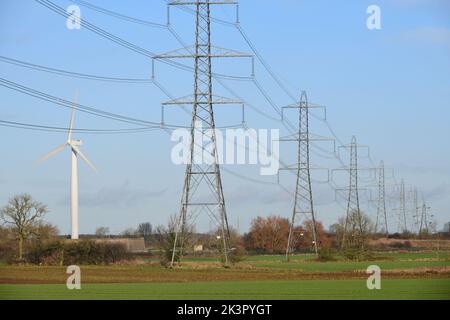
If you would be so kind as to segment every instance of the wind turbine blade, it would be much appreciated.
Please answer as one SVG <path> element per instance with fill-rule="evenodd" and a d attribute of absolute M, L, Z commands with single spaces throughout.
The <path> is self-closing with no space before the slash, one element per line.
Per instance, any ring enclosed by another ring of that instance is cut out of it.
<path fill-rule="evenodd" d="M 89 166 L 97 173 L 98 173 L 98 171 L 95 167 L 86 157 L 77 146 L 70 144 L 73 149 L 88 165 Z"/>
<path fill-rule="evenodd" d="M 68 141 L 72 141 L 72 133 L 74 121 L 74 114 L 77 106 L 78 98 L 78 89 L 75 94 L 73 103 L 71 113 L 70 124 L 68 134 Z"/>
<path fill-rule="evenodd" d="M 48 153 L 48 154 L 36 161 L 37 164 L 41 163 L 46 160 L 60 152 L 65 148 L 67 144 L 66 143 L 59 146 L 53 150 Z"/>

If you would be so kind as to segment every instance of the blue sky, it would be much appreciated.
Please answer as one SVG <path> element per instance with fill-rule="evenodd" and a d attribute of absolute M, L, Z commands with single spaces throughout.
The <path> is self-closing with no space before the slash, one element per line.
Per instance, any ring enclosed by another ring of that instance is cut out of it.
<path fill-rule="evenodd" d="M 299 96 L 301 90 L 307 90 L 310 100 L 328 106 L 327 119 L 340 139 L 347 144 L 355 134 L 361 144 L 368 145 L 374 162 L 385 161 L 388 177 L 393 170 L 397 181 L 404 177 L 408 188 L 416 186 L 424 196 L 440 226 L 450 220 L 450 151 L 448 139 L 450 135 L 450 4 L 445 0 L 323 1 L 287 1 L 245 0 L 240 3 L 240 24 L 260 52 L 292 92 Z M 178 213 L 185 167 L 173 165 L 170 160 L 171 142 L 168 134 L 158 130 L 139 134 L 101 135 L 75 134 L 84 141 L 82 149 L 101 172 L 97 175 L 80 163 L 80 233 L 90 233 L 100 226 L 109 226 L 114 233 L 146 221 L 156 225 L 167 222 L 169 214 Z M 96 35 L 84 28 L 73 30 L 66 29 L 66 20 L 33 0 L 3 0 L 0 5 L 0 51 L 2 56 L 60 69 L 98 75 L 148 79 L 151 73 L 151 60 Z M 66 140 L 64 134 L 30 131 L 0 127 L 0 148 L 2 152 L 0 171 L 0 203 L 5 203 L 12 194 L 27 192 L 48 205 L 50 210 L 46 218 L 66 234 L 70 233 L 69 216 L 70 154 L 68 150 L 38 167 L 33 161 Z M 153 84 L 105 83 L 39 72 L 0 62 L 2 78 L 69 100 L 78 88 L 80 103 L 108 111 L 156 122 L 160 121 L 160 104 L 168 98 Z M 254 216 L 276 214 L 290 217 L 293 198 L 276 184 L 276 177 L 260 177 L 256 166 L 224 166 L 223 181 L 230 223 L 245 231 Z M 0 120 L 66 127 L 69 121 L 69 110 L 1 87 Z M 112 33 L 155 53 L 162 53 L 181 47 L 167 30 L 133 24 L 81 7 L 81 17 Z M 166 9 L 164 0 L 105 1 L 95 0 L 93 4 L 145 20 L 165 23 Z M 345 201 L 334 202 L 334 192 L 329 185 L 320 183 L 321 174 L 314 171 L 314 195 L 320 220 L 328 226 L 344 214 Z M 185 96 L 193 92 L 193 74 L 156 63 L 156 79 L 175 96 Z M 226 80 L 226 84 L 262 113 L 277 118 L 275 112 L 252 83 Z M 213 44 L 223 47 L 251 52 L 236 28 L 213 24 Z M 187 44 L 194 42 L 193 16 L 173 8 L 171 16 L 172 26 Z M 261 65 L 256 64 L 256 76 L 279 107 L 290 104 L 291 100 L 274 82 Z M 75 123 L 77 128 L 130 128 L 127 124 L 77 113 Z M 288 134 L 278 121 L 271 121 L 249 107 L 246 113 L 248 126 L 255 128 L 280 128 L 283 134 Z M 249 75 L 249 61 L 228 60 L 215 63 L 215 70 L 237 75 Z M 216 111 L 218 126 L 240 122 L 240 110 L 218 106 Z M 366 29 L 366 8 L 374 3 L 381 8 L 382 30 Z M 189 116 L 174 107 L 165 114 L 167 123 L 189 125 Z M 339 167 L 340 163 L 315 150 L 311 158 L 314 166 Z M 234 8 L 218 8 L 213 10 L 214 17 L 234 21 Z M 295 145 L 282 144 L 281 158 L 289 163 L 295 157 Z M 314 133 L 331 136 L 324 122 L 312 120 L 311 129 Z M 291 191 L 295 182 L 292 174 L 282 174 L 279 181 Z M 373 215 L 376 209 L 368 204 L 369 192 L 362 191 L 363 210 Z M 199 217 L 198 229 L 203 231 L 209 228 L 208 217 Z M 388 208 L 397 208 L 396 195 L 391 193 Z M 362 150 L 361 167 L 372 166 Z M 219 95 L 230 95 L 215 82 L 215 92 Z M 389 210 L 393 228 L 397 227 L 396 212 Z M 54 0 L 60 6 L 66 8 L 72 1 Z M 266 184 L 236 177 L 233 173 L 261 181 Z M 331 145 L 323 143 L 322 148 L 331 151 Z M 371 176 L 361 178 L 371 184 Z M 387 178 L 387 184 L 393 184 L 395 179 Z M 341 177 L 337 184 L 345 183 L 345 177 Z"/>

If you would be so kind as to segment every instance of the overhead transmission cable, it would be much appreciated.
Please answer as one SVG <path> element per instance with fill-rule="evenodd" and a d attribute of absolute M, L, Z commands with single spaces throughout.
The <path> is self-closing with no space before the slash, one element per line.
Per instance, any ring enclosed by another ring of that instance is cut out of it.
<path fill-rule="evenodd" d="M 65 127 L 59 127 L 43 125 L 34 124 L 8 121 L 4 120 L 0 120 L 0 126 L 31 130 L 35 131 L 54 132 L 65 132 L 69 131 L 69 128 Z M 159 127 L 141 127 L 143 128 L 120 129 L 98 129 L 76 128 L 70 128 L 71 131 L 80 133 L 89 134 L 111 134 L 134 133 L 148 132 L 150 131 L 159 130 Z"/>
<path fill-rule="evenodd" d="M 91 23 L 84 18 L 79 17 L 80 24 L 87 29 L 103 37 L 137 53 L 149 58 L 153 58 L 157 56 L 157 54 L 121 38 Z M 66 10 L 51 1 L 47 0 L 34 0 L 38 3 L 44 6 L 58 14 L 66 18 L 70 18 L 71 16 Z M 179 69 L 191 72 L 193 72 L 194 68 L 172 60 L 165 58 L 161 58 L 160 61 L 164 63 Z M 225 79 L 238 80 L 251 80 L 247 77 L 244 77 L 227 75 L 223 74 L 213 73 L 213 77 L 217 77 Z"/>
<path fill-rule="evenodd" d="M 3 56 L 0 56 L 0 61 L 10 64 L 39 71 L 60 75 L 69 77 L 100 81 L 111 82 L 141 83 L 153 83 L 153 79 L 137 78 L 129 78 L 117 77 L 101 76 L 70 71 L 48 67 L 41 65 L 27 62 Z"/>
<path fill-rule="evenodd" d="M 284 85 L 268 63 L 263 58 L 257 49 L 253 44 L 239 23 L 231 23 L 220 19 L 212 18 L 214 22 L 229 26 L 234 26 L 237 28 L 244 39 L 255 54 L 260 62 L 271 76 L 285 93 L 293 100 L 297 100 Z M 176 32 L 170 27 L 134 18 L 120 14 L 95 6 L 89 4 L 84 1 L 78 0 L 74 0 L 73 2 L 88 6 L 92 9 L 124 20 L 136 23 L 144 24 L 155 27 L 168 28 L 174 36 L 182 45 L 186 47 Z M 279 109 L 258 81 L 253 77 L 253 82 L 260 92 L 274 109 L 280 114 Z M 326 119 L 322 119 L 334 137 L 336 141 L 343 145 L 342 141 L 337 136 L 329 123 Z M 183 10 L 192 13 L 194 10 L 184 7 L 179 7 Z M 178 64 L 175 62 L 162 60 L 163 62 L 171 64 Z M 341 162 L 343 161 L 334 153 L 332 154 Z M 42 0 L 34 0 L 44 5 Z M 291 128 L 294 129 L 292 124 L 286 121 Z M 189 67 L 182 65 L 181 69 L 189 68 Z M 117 37 L 109 40 L 114 40 L 121 39 Z M 235 79 L 242 78 L 240 77 L 230 77 Z M 51 1 L 44 1 L 46 2 L 51 4 Z M 155 55 L 148 51 L 150 55 Z M 230 78 L 227 75 L 225 78 Z M 373 162 L 372 158 L 369 159 Z M 54 9 L 50 8 L 54 11 Z"/>

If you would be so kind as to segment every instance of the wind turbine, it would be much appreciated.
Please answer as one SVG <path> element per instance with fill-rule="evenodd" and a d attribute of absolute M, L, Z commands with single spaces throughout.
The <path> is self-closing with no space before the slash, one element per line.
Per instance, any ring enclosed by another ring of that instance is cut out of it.
<path fill-rule="evenodd" d="M 78 167 L 77 169 L 78 156 L 90 167 L 96 172 L 98 172 L 94 166 L 86 157 L 81 151 L 79 147 L 83 144 L 81 140 L 73 140 L 72 135 L 74 120 L 74 114 L 76 109 L 77 101 L 77 93 L 75 97 L 71 112 L 70 125 L 68 131 L 67 141 L 63 144 L 59 146 L 37 161 L 41 163 L 62 151 L 65 147 L 69 147 L 71 150 L 71 239 L 75 240 L 79 238 L 78 225 Z"/>

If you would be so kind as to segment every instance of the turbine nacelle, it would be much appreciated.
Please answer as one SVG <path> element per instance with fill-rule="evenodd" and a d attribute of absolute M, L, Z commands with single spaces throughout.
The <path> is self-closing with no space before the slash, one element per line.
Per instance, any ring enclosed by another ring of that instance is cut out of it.
<path fill-rule="evenodd" d="M 76 147 L 83 145 L 83 141 L 81 140 L 70 140 L 72 141 L 67 141 L 67 144 L 73 146 L 78 146 Z"/>
<path fill-rule="evenodd" d="M 37 161 L 37 163 L 43 162 L 62 151 L 66 147 L 70 147 L 76 156 L 80 156 L 83 161 L 96 172 L 99 173 L 95 167 L 87 158 L 81 151 L 79 147 L 83 145 L 83 140 L 76 140 L 72 139 L 73 126 L 74 122 L 74 115 L 76 108 L 76 103 L 77 97 L 75 97 L 75 101 L 71 113 L 70 124 L 68 130 L 67 142 L 59 146 Z"/>

